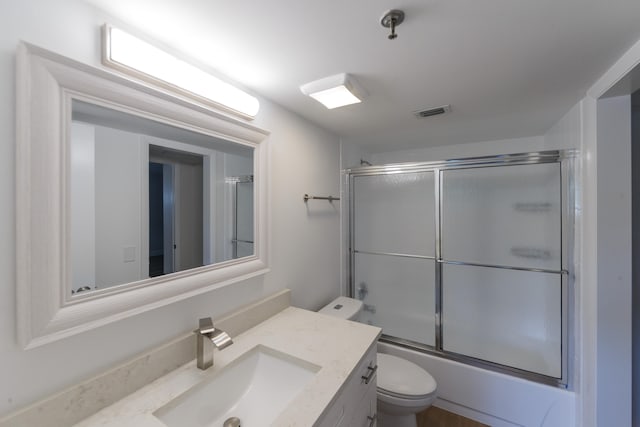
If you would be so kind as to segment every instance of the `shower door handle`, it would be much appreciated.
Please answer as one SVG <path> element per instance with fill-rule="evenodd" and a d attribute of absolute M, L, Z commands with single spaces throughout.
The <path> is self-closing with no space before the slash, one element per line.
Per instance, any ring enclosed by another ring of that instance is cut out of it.
<path fill-rule="evenodd" d="M 369 383 L 374 376 L 378 368 L 378 365 L 374 365 L 376 366 L 368 366 L 367 369 L 369 371 L 366 375 L 362 375 L 361 377 L 364 381 L 365 384 L 369 384 Z"/>

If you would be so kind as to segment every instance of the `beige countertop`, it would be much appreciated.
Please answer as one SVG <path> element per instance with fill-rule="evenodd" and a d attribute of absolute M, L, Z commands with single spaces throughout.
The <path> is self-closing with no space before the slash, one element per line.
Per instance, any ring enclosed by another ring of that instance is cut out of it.
<path fill-rule="evenodd" d="M 213 367 L 205 371 L 196 369 L 194 360 L 173 371 L 75 425 L 77 427 L 111 426 L 116 427 L 161 427 L 166 426 L 153 413 L 186 391 L 220 372 L 224 367 L 256 346 L 262 345 L 318 366 L 320 369 L 302 391 L 278 417 L 272 425 L 308 427 L 312 426 L 330 405 L 343 385 L 366 352 L 376 341 L 381 331 L 379 328 L 340 319 L 293 307 L 289 307 L 258 325 L 233 338 L 235 343 L 222 351 L 215 350 Z"/>

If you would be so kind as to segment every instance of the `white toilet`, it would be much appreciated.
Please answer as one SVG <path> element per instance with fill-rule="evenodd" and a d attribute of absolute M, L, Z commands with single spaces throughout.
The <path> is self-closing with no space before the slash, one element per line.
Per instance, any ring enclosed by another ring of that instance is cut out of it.
<path fill-rule="evenodd" d="M 426 371 L 414 363 L 399 357 L 387 354 L 377 353 L 377 387 L 378 427 L 416 427 L 416 414 L 431 406 L 436 397 L 437 384 L 433 377 Z M 318 312 L 350 320 L 356 320 L 363 307 L 362 301 L 346 297 L 339 297 L 323 308 Z"/>

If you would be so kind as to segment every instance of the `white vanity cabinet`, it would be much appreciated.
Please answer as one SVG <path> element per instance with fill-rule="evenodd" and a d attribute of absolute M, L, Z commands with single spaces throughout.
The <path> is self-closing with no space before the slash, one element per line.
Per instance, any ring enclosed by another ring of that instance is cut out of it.
<path fill-rule="evenodd" d="M 376 404 L 377 356 L 375 342 L 365 355 L 349 378 L 324 417 L 317 422 L 316 427 L 371 427 L 376 426 L 377 413 Z"/>

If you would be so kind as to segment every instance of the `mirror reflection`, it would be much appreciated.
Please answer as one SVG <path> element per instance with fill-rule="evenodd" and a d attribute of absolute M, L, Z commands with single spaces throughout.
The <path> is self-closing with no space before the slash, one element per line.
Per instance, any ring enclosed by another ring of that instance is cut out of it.
<path fill-rule="evenodd" d="M 253 148 L 240 144 L 79 100 L 73 100 L 70 146 L 70 167 L 72 282 L 70 292 L 74 294 L 133 282 L 254 254 Z"/>

